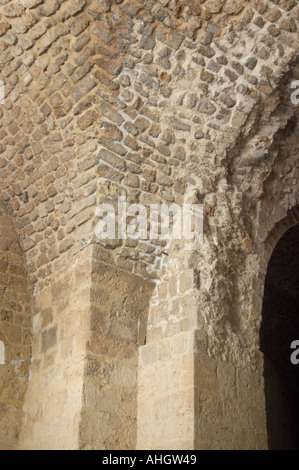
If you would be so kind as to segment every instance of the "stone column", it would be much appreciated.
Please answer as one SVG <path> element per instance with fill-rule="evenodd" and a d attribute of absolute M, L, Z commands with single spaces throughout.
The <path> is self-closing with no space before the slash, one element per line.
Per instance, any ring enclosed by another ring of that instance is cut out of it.
<path fill-rule="evenodd" d="M 79 448 L 84 449 L 136 449 L 137 386 L 138 345 L 143 344 L 148 312 L 149 301 L 154 285 L 141 277 L 112 265 L 112 254 L 107 252 L 103 261 L 104 251 L 97 247 L 94 254 L 92 270 L 91 307 L 90 330 L 87 345 L 87 355 L 84 376 L 82 411 L 79 434 Z"/>
<path fill-rule="evenodd" d="M 18 237 L 11 219 L 7 214 L 4 205 L 0 201 L 0 340 L 4 351 L 4 357 L 0 356 L 0 449 L 18 449 L 19 439 L 23 416 L 22 408 L 26 391 L 29 372 L 31 348 L 31 319 L 27 280 L 24 259 Z"/>
<path fill-rule="evenodd" d="M 256 358 L 251 362 L 246 359 L 246 348 L 240 349 L 238 358 L 237 344 L 223 333 L 216 338 L 212 329 L 213 321 L 213 308 L 219 308 L 220 289 L 215 299 L 206 295 L 203 277 L 201 286 L 197 269 L 188 267 L 191 264 L 184 261 L 175 263 L 177 268 L 170 267 L 167 274 L 162 277 L 151 303 L 146 341 L 146 345 L 140 347 L 139 356 L 138 399 L 138 425 L 137 448 L 145 449 L 266 449 L 267 445 L 263 381 L 262 354 L 255 350 Z M 223 310 L 228 307 L 222 302 Z"/>
<path fill-rule="evenodd" d="M 194 359 L 194 331 L 197 325 L 197 295 L 196 282 L 193 269 L 189 269 L 184 258 L 178 266 L 174 263 L 159 283 L 151 302 L 146 340 L 146 345 L 140 347 L 139 355 L 138 398 L 138 425 L 137 448 L 142 449 L 194 449 L 194 435 L 196 392 L 194 385 L 195 378 Z"/>
<path fill-rule="evenodd" d="M 43 288 L 40 292 L 35 290 L 34 295 L 33 318 L 33 346 L 31 370 L 24 407 L 25 417 L 21 438 L 21 444 L 26 449 L 78 449 L 79 426 L 82 404 L 83 382 L 86 352 L 86 344 L 90 319 L 90 296 L 92 247 L 87 247 L 74 257 L 70 255 L 61 259 L 57 266 L 55 277 L 50 285 Z"/>

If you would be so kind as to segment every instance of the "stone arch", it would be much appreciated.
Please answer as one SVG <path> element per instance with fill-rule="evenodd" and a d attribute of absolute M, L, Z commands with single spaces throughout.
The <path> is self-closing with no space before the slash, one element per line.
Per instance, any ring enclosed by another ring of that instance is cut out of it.
<path fill-rule="evenodd" d="M 220 247 L 216 245 L 205 246 L 205 258 L 197 253 L 185 260 L 182 251 L 169 258 L 167 268 L 162 274 L 152 301 L 149 315 L 150 325 L 147 345 L 140 350 L 139 390 L 139 448 L 155 448 L 157 442 L 155 432 L 159 427 L 159 419 L 164 422 L 161 432 L 162 445 L 172 449 L 177 436 L 171 430 L 177 426 L 184 430 L 183 447 L 190 448 L 191 444 L 198 448 L 267 448 L 262 367 L 262 356 L 258 349 L 259 343 L 258 337 L 263 285 L 261 278 L 260 263 L 266 265 L 265 257 L 270 256 L 269 247 L 273 242 L 272 226 L 277 236 L 298 218 L 298 207 L 293 205 L 298 199 L 296 169 L 294 164 L 294 181 L 291 187 L 284 181 L 282 185 L 287 190 L 288 196 L 284 197 L 284 191 L 272 192 L 280 177 L 279 170 L 284 161 L 281 154 L 271 162 L 277 174 L 268 184 L 268 190 L 260 197 L 254 219 L 256 229 L 250 232 L 244 216 L 245 209 L 236 204 L 238 214 L 244 225 L 231 216 L 232 225 L 220 242 Z M 170 313 L 183 306 L 184 292 L 179 291 L 181 284 L 190 294 L 190 302 L 185 304 L 184 309 L 190 313 L 194 310 L 194 322 L 189 336 L 180 333 L 180 321 L 170 324 L 175 315 Z M 211 272 L 220 259 L 226 262 L 227 279 L 219 269 L 217 278 L 212 272 L 211 281 L 216 278 L 219 289 L 213 298 L 203 291 L 204 269 Z M 242 302 L 236 297 L 226 297 L 225 281 L 231 282 L 231 289 L 247 290 Z M 238 315 L 243 311 L 247 315 L 233 331 L 230 311 Z M 188 404 L 180 416 L 173 413 L 182 403 Z M 233 191 L 227 186 L 227 198 L 233 207 Z M 278 127 L 272 136 L 275 143 L 282 136 Z M 227 318 L 216 318 L 221 311 L 228 310 Z M 231 247 L 231 234 L 234 229 L 237 236 Z M 264 243 L 265 227 L 271 234 Z M 211 243 L 214 235 L 211 229 L 207 237 Z M 296 151 L 295 145 L 290 154 L 294 161 Z M 224 302 L 217 302 L 217 294 L 224 298 Z M 287 119 L 280 123 L 283 130 L 287 124 Z M 287 217 L 280 223 L 281 215 L 288 213 Z M 153 383 L 159 384 L 158 389 L 150 388 Z M 224 325 L 227 320 L 228 326 L 223 335 Z M 230 251 L 226 253 L 225 240 Z M 212 423 L 208 419 L 209 414 L 213 416 Z M 184 382 L 184 390 L 179 388 Z M 223 403 L 225 411 L 222 416 Z M 228 258 L 231 253 L 234 259 Z"/>
<path fill-rule="evenodd" d="M 259 329 L 260 325 L 265 283 L 268 265 L 276 245 L 284 234 L 290 229 L 299 223 L 299 205 L 296 205 L 290 209 L 285 217 L 277 222 L 273 221 L 273 227 L 263 243 L 261 244 L 259 256 L 259 263 L 257 267 L 258 271 L 253 280 L 253 289 L 252 302 L 253 318 L 256 319 Z"/>
<path fill-rule="evenodd" d="M 250 369 L 246 371 L 247 377 L 243 376 L 242 370 L 237 371 L 240 377 L 238 386 L 240 395 L 245 397 L 251 405 L 251 422 L 254 423 L 255 429 L 259 436 L 260 445 L 267 447 L 266 423 L 265 408 L 264 384 L 263 371 L 263 355 L 260 349 L 260 340 L 259 335 L 262 318 L 262 309 L 266 276 L 268 264 L 275 247 L 283 235 L 291 228 L 298 224 L 299 220 L 299 206 L 296 205 L 285 212 L 288 214 L 280 220 L 275 219 L 269 221 L 272 227 L 266 239 L 257 243 L 256 254 L 253 258 L 252 267 L 255 271 L 251 278 L 252 288 L 250 302 L 249 306 L 251 311 L 250 320 L 251 325 L 250 330 L 255 352 L 251 357 L 251 362 L 248 363 Z M 255 395 L 259 397 L 256 402 L 252 401 L 253 395 L 253 390 L 255 390 Z M 261 414 L 258 420 L 256 413 Z M 254 261 L 256 255 L 256 261 Z"/>
<path fill-rule="evenodd" d="M 285 217 L 277 222 L 273 222 L 273 227 L 268 236 L 263 244 L 262 251 L 262 255 L 260 264 L 260 268 L 259 277 L 261 276 L 265 277 L 269 261 L 275 247 L 281 238 L 288 230 L 294 226 L 299 223 L 299 205 L 295 205 L 294 207 L 290 209 Z"/>
<path fill-rule="evenodd" d="M 291 352 L 290 347 L 293 340 L 297 339 L 299 332 L 298 312 L 299 300 L 297 289 L 298 283 L 299 211 L 297 205 L 275 228 L 270 235 L 268 241 L 272 249 L 264 277 L 263 302 L 261 314 L 260 347 L 263 354 L 263 365 L 267 422 L 268 445 L 270 449 L 298 449 L 299 441 L 299 433 L 297 424 L 298 412 L 297 402 L 299 379 L 298 370 L 290 361 Z"/>

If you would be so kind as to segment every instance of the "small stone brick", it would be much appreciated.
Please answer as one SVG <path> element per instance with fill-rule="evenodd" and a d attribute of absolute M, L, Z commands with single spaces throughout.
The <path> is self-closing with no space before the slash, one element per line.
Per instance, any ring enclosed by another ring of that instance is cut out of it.
<path fill-rule="evenodd" d="M 201 80 L 202 80 L 208 83 L 212 83 L 215 77 L 214 76 L 214 75 L 203 69 L 200 76 Z"/>
<path fill-rule="evenodd" d="M 233 0 L 228 0 L 224 6 L 223 11 L 224 9 L 224 12 L 230 15 L 236 15 L 240 13 L 244 8 L 244 7 L 245 6 L 238 2 L 236 2 Z"/>
<path fill-rule="evenodd" d="M 103 114 L 110 120 L 115 123 L 115 124 L 120 125 L 123 123 L 124 119 L 110 104 L 104 101 L 103 101 L 100 106 L 100 109 Z"/>
<path fill-rule="evenodd" d="M 79 52 L 83 49 L 84 46 L 88 43 L 90 39 L 88 35 L 85 34 L 81 36 L 74 42 L 73 47 L 74 51 Z"/>
<path fill-rule="evenodd" d="M 175 118 L 171 118 L 171 122 L 173 126 L 176 130 L 186 131 L 190 131 L 190 126 L 182 122 Z"/>
<path fill-rule="evenodd" d="M 208 101 L 203 101 L 199 103 L 198 110 L 199 112 L 211 115 L 215 113 L 216 109 L 216 107 L 212 102 Z"/>
<path fill-rule="evenodd" d="M 90 77 L 85 77 L 76 88 L 73 94 L 73 99 L 74 97 L 75 101 L 78 101 L 88 93 L 94 88 L 96 84 L 95 83 Z"/>
<path fill-rule="evenodd" d="M 281 16 L 282 15 L 280 11 L 276 8 L 270 8 L 272 9 L 268 9 L 267 13 L 265 15 L 266 20 L 267 20 L 272 23 L 276 22 Z"/>
<path fill-rule="evenodd" d="M 80 35 L 81 33 L 85 31 L 89 24 L 89 20 L 85 15 L 81 15 L 75 19 L 71 26 L 70 30 L 72 35 L 76 37 Z"/>
<path fill-rule="evenodd" d="M 141 49 L 146 50 L 151 50 L 154 48 L 155 44 L 155 42 L 151 37 L 147 36 L 143 36 L 140 41 L 139 46 Z"/>
<path fill-rule="evenodd" d="M 124 161 L 120 158 L 112 153 L 104 149 L 102 149 L 99 153 L 98 157 L 103 160 L 107 163 L 119 170 L 125 170 L 126 166 Z"/>
<path fill-rule="evenodd" d="M 236 81 L 238 77 L 234 72 L 228 69 L 226 69 L 224 73 L 225 73 L 225 74 L 230 80 L 232 82 Z"/>

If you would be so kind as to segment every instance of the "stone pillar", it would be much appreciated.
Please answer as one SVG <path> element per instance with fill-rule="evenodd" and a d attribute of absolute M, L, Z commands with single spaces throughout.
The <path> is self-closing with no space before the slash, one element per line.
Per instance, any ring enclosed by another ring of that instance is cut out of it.
<path fill-rule="evenodd" d="M 18 237 L 11 220 L 0 201 L 0 340 L 4 349 L 4 358 L 0 357 L 0 449 L 17 449 L 23 416 L 22 408 L 27 386 L 30 362 L 31 348 L 31 320 L 27 280 L 24 260 Z"/>
<path fill-rule="evenodd" d="M 194 384 L 196 400 L 195 407 L 195 435 L 194 448 L 201 450 L 258 450 L 267 449 L 267 439 L 262 366 L 254 370 L 248 367 L 237 367 L 221 360 L 210 357 L 202 347 L 204 344 L 201 339 L 201 332 L 195 332 L 195 380 Z"/>
<path fill-rule="evenodd" d="M 211 338 L 219 345 L 214 349 L 209 337 L 209 329 L 212 322 L 211 315 L 213 304 L 209 299 L 210 310 L 206 308 L 204 296 L 200 297 L 201 293 L 196 269 L 190 268 L 183 263 L 176 272 L 170 269 L 159 283 L 151 303 L 147 332 L 146 345 L 140 347 L 139 354 L 138 399 L 138 426 L 137 449 L 208 449 L 267 449 L 267 444 L 262 361 L 262 354 L 256 350 L 256 359 L 250 362 L 230 360 L 229 347 L 226 338 Z M 222 341 L 226 346 L 226 355 L 222 355 L 221 347 Z M 203 310 L 207 313 L 204 319 Z"/>
<path fill-rule="evenodd" d="M 174 263 L 159 283 L 151 303 L 145 346 L 140 347 L 139 355 L 138 398 L 138 425 L 137 448 L 142 449 L 194 449 L 194 428 L 195 406 L 196 400 L 194 383 L 195 379 L 194 358 L 194 330 L 197 324 L 197 291 L 195 287 L 194 270 L 187 267 L 184 258 L 177 267 Z"/>
<path fill-rule="evenodd" d="M 152 282 L 145 280 L 140 276 L 125 271 L 108 263 L 112 261 L 112 255 L 97 247 L 93 261 L 92 274 L 90 331 L 87 346 L 87 358 L 84 375 L 82 415 L 80 424 L 79 445 L 80 449 L 136 449 L 137 384 L 138 346 L 144 343 L 145 326 L 147 322 L 148 307 L 153 288 Z"/>
<path fill-rule="evenodd" d="M 78 449 L 79 427 L 82 403 L 82 397 L 86 344 L 89 327 L 90 303 L 91 268 L 92 248 L 88 246 L 74 257 L 70 255 L 61 259 L 56 265 L 56 273 L 52 283 L 41 290 L 34 292 L 33 345 L 31 372 L 24 406 L 25 418 L 21 439 L 22 446 L 26 449 Z"/>
<path fill-rule="evenodd" d="M 186 450 L 194 448 L 194 430 L 195 404 L 194 371 L 193 338 L 193 331 L 185 331 L 164 339 L 159 340 L 140 348 L 138 390 L 138 430 L 137 449 L 177 449 Z"/>

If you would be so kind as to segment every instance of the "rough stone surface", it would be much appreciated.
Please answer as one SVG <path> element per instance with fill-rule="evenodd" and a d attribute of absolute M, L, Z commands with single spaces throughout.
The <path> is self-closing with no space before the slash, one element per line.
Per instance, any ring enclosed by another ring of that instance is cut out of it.
<path fill-rule="evenodd" d="M 267 262 L 280 231 L 298 222 L 298 106 L 291 102 L 292 82 L 299 79 L 298 48 L 299 5 L 295 1 L 250 0 L 242 3 L 231 0 L 206 1 L 84 0 L 9 0 L 0 2 L 0 78 L 5 88 L 5 103 L 0 105 L 0 303 L 0 338 L 6 345 L 7 363 L 0 367 L 0 448 L 51 449 L 195 449 L 262 449 L 267 447 L 263 385 L 263 360 L 259 347 L 262 296 Z M 204 233 L 202 249 L 192 252 L 185 250 L 183 241 L 131 240 L 100 241 L 95 237 L 96 206 L 102 202 L 116 203 L 118 196 L 126 196 L 129 203 L 153 204 L 190 202 L 204 204 Z"/>

